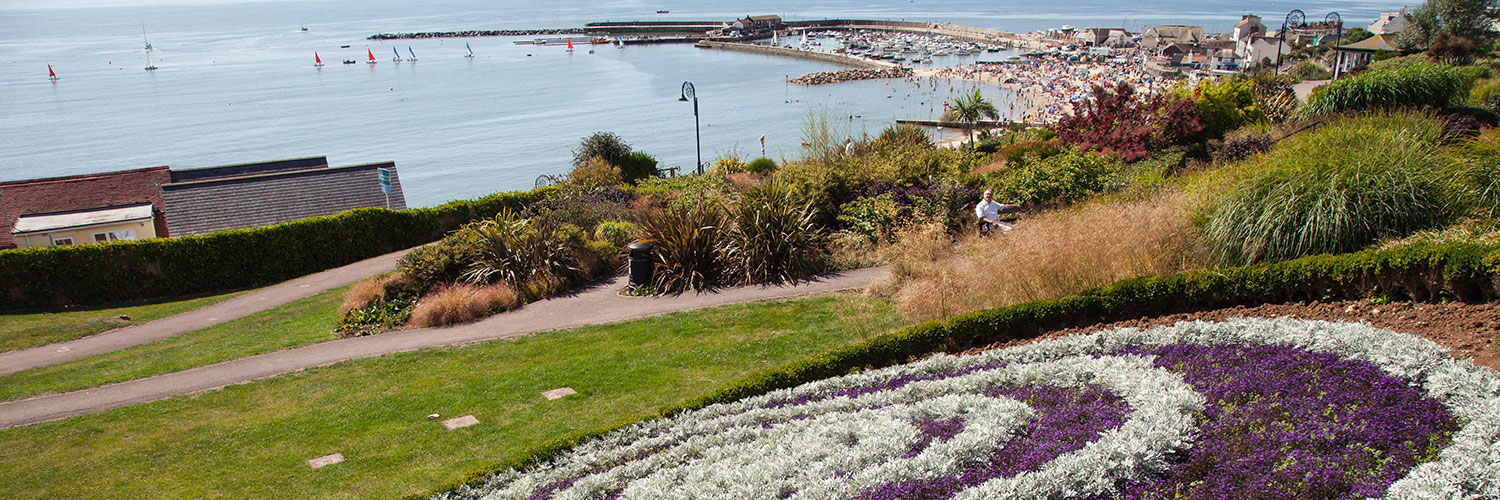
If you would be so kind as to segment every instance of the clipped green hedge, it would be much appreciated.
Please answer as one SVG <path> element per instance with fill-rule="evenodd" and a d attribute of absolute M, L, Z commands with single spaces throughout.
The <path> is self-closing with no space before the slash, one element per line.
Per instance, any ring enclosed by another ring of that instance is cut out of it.
<path fill-rule="evenodd" d="M 1419 243 L 1397 248 L 1336 255 L 1321 255 L 1276 263 L 1131 279 L 1065 297 L 969 313 L 942 321 L 933 321 L 832 350 L 732 381 L 717 391 L 664 410 L 648 419 L 669 416 L 719 403 L 726 403 L 860 370 L 901 364 L 938 352 L 954 352 L 1000 342 L 1032 338 L 1049 330 L 1116 319 L 1162 315 L 1196 308 L 1213 308 L 1304 300 L 1335 300 L 1370 297 L 1473 300 L 1494 299 L 1500 282 L 1500 245 Z M 464 484 L 479 485 L 488 474 L 513 468 L 524 468 L 549 460 L 592 438 L 635 423 L 623 422 L 562 438 L 537 448 L 528 456 L 466 471 L 466 480 L 437 491 L 450 491 Z"/>
<path fill-rule="evenodd" d="M 366 208 L 252 229 L 230 230 L 201 235 L 100 244 L 0 251 L 0 310 L 43 309 L 169 298 L 227 290 L 263 286 L 434 241 L 472 219 L 492 216 L 503 208 L 517 210 L 548 195 L 548 188 L 526 192 L 500 193 L 472 200 L 455 201 L 436 207 L 397 211 L 375 208 Z"/>

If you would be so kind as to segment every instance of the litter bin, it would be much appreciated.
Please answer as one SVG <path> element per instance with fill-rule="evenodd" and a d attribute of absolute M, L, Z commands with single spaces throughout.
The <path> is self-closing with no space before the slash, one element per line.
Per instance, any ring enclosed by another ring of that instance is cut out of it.
<path fill-rule="evenodd" d="M 633 288 L 650 284 L 654 274 L 654 263 L 651 253 L 652 247 L 648 242 L 636 241 L 626 246 L 629 253 L 629 286 Z"/>

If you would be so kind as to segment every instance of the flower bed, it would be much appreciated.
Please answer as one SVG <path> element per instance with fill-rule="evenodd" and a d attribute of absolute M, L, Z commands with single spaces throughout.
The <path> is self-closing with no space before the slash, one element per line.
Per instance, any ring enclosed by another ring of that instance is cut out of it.
<path fill-rule="evenodd" d="M 995 498 L 1493 498 L 1500 493 L 1500 374 L 1451 357 L 1432 342 L 1359 324 L 1292 320 L 1242 319 L 1216 323 L 1193 322 L 1149 330 L 1120 329 L 962 357 L 938 355 L 919 362 L 835 378 L 635 425 L 586 443 L 539 467 L 493 475 L 482 486 L 461 488 L 440 497 L 516 499 L 647 498 L 987 499 Z"/>

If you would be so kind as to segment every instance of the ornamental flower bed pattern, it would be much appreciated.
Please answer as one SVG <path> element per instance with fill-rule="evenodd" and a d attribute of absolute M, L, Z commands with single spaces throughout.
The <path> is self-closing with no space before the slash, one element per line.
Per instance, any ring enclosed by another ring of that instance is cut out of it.
<path fill-rule="evenodd" d="M 1148 330 L 1118 329 L 963 357 L 939 355 L 915 363 L 839 377 L 635 425 L 584 444 L 539 468 L 495 474 L 479 487 L 465 487 L 438 498 L 535 499 L 899 499 L 1395 498 L 1500 498 L 1500 374 L 1453 357 L 1428 340 L 1357 324 L 1282 319 L 1241 319 L 1214 323 L 1192 322 Z"/>

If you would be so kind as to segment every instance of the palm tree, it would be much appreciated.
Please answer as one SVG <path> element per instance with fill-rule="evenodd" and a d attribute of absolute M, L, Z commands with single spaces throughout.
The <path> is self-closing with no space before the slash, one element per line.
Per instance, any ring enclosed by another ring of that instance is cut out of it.
<path fill-rule="evenodd" d="M 958 123 L 963 128 L 968 131 L 971 145 L 974 141 L 974 130 L 977 126 L 978 122 L 985 118 L 998 119 L 999 115 L 994 105 L 983 97 L 977 87 L 971 95 L 961 96 L 955 99 L 952 106 L 942 115 L 941 120 L 947 122 Z"/>

